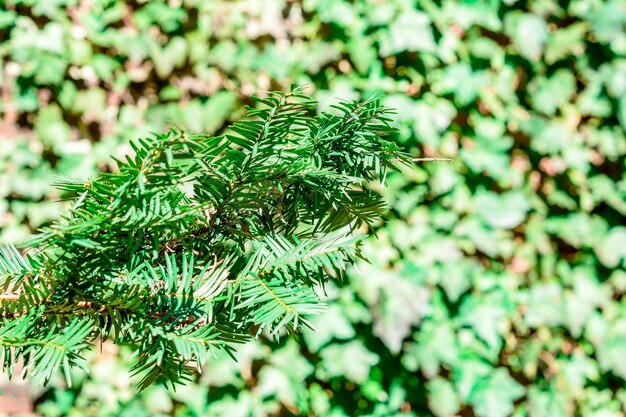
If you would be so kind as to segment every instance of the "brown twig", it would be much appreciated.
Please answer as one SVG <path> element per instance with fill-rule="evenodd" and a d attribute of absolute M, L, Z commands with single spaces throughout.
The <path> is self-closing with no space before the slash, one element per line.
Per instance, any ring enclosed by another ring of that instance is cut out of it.
<path fill-rule="evenodd" d="M 18 294 L 0 294 L 0 300 L 15 301 L 19 300 L 20 295 Z"/>
<path fill-rule="evenodd" d="M 429 158 L 412 158 L 411 161 L 414 162 L 421 162 L 438 161 L 453 162 L 453 159 L 449 158 L 433 158 L 427 157 Z"/>

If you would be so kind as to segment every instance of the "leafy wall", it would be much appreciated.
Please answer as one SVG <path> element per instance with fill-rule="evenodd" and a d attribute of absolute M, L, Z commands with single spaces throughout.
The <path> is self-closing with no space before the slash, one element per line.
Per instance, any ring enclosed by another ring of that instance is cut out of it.
<path fill-rule="evenodd" d="M 319 331 L 277 343 L 265 340 L 243 347 L 239 364 L 221 357 L 213 361 L 197 383 L 170 393 L 157 386 L 137 396 L 124 366 L 110 346 L 92 359 L 90 376 L 76 374 L 76 385 L 69 390 L 60 383 L 38 394 L 36 409 L 45 416 L 165 415 L 252 416 L 279 415 L 354 416 L 571 416 L 612 417 L 626 414 L 626 226 L 626 178 L 624 171 L 626 148 L 626 6 L 622 0 L 529 1 L 362 0 L 136 1 L 9 0 L 0 8 L 1 108 L 0 137 L 0 223 L 2 240 L 15 240 L 55 217 L 64 208 L 50 185 L 54 173 L 82 179 L 109 165 L 108 153 L 126 153 L 125 141 L 164 129 L 169 121 L 193 131 L 218 131 L 230 120 L 238 119 L 243 97 L 256 91 L 285 88 L 292 81 L 311 84 L 323 106 L 334 100 L 383 93 L 387 104 L 398 109 L 399 141 L 417 155 L 452 157 L 453 163 L 428 163 L 392 177 L 385 193 L 393 209 L 366 251 L 373 263 L 360 265 L 344 288 L 331 290 L 329 313 L 313 319 Z"/>

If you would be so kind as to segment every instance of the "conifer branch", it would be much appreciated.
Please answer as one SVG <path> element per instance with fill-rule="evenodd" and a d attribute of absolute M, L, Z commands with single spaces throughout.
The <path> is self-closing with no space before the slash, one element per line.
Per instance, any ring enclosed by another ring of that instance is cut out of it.
<path fill-rule="evenodd" d="M 232 353 L 233 346 L 250 338 L 252 328 L 278 336 L 284 328 L 291 332 L 310 325 L 307 317 L 324 309 L 314 289 L 332 279 L 341 280 L 347 267 L 359 257 L 361 237 L 352 236 L 352 231 L 379 218 L 387 209 L 380 197 L 365 186 L 370 180 L 384 181 L 387 171 L 412 162 L 389 138 L 396 132 L 389 124 L 389 110 L 376 98 L 360 102 L 339 102 L 333 111 L 316 115 L 317 104 L 298 89 L 286 93 L 272 93 L 266 98 L 252 97 L 258 106 L 248 108 L 249 118 L 236 123 L 222 136 L 191 134 L 178 129 L 150 138 L 130 142 L 135 154 L 118 161 L 119 173 L 104 173 L 88 182 L 64 181 L 57 186 L 76 197 L 70 211 L 23 244 L 29 254 L 23 255 L 11 245 L 0 251 L 0 317 L 0 360 L 9 373 L 21 358 L 27 371 L 46 383 L 59 367 L 66 371 L 79 364 L 81 352 L 91 347 L 97 338 L 134 346 L 139 355 L 133 373 L 141 374 L 140 389 L 159 381 L 171 386 L 190 379 L 190 361 L 200 368 L 216 348 Z"/>

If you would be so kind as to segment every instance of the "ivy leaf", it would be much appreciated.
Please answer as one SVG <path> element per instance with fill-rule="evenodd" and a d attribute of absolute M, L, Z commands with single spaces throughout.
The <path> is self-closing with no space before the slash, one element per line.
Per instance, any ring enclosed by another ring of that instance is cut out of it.
<path fill-rule="evenodd" d="M 382 56 L 387 56 L 404 51 L 411 51 L 430 52 L 434 51 L 436 47 L 429 18 L 427 14 L 412 9 L 403 11 L 389 27 L 387 30 L 382 32 L 380 40 L 380 52 Z"/>
<path fill-rule="evenodd" d="M 410 334 L 412 326 L 419 323 L 428 310 L 428 301 L 429 295 L 427 289 L 423 286 L 417 285 L 410 276 L 403 276 L 397 273 L 378 269 L 364 265 L 362 268 L 365 274 L 376 276 L 374 278 L 358 282 L 355 286 L 357 290 L 370 306 L 374 320 L 374 332 L 392 352 L 397 353 L 401 350 L 403 339 Z"/>
<path fill-rule="evenodd" d="M 448 298 L 455 303 L 460 299 L 461 295 L 471 288 L 472 283 L 471 280 L 473 275 L 481 272 L 479 264 L 468 259 L 464 259 L 455 264 L 446 263 L 438 270 L 438 281 L 444 290 Z"/>
<path fill-rule="evenodd" d="M 474 202 L 474 209 L 478 217 L 486 224 L 494 228 L 510 229 L 516 227 L 524 221 L 527 212 L 530 210 L 531 206 L 527 196 L 520 191 L 511 191 L 501 194 L 497 194 L 490 191 L 482 191 L 477 193 Z"/>
<path fill-rule="evenodd" d="M 505 18 L 505 29 L 511 37 L 520 55 L 532 61 L 537 61 L 541 58 L 543 47 L 548 37 L 548 31 L 547 24 L 544 18 L 538 15 L 529 13 L 517 13 L 513 12 Z"/>
<path fill-rule="evenodd" d="M 524 319 L 527 324 L 532 327 L 538 327 L 544 325 L 555 326 L 563 322 L 562 294 L 563 290 L 557 283 L 537 283 L 531 287 L 527 297 L 526 313 Z"/>
<path fill-rule="evenodd" d="M 622 260 L 626 259 L 626 227 L 618 226 L 609 230 L 606 236 L 596 245 L 595 250 L 599 260 L 608 268 L 614 268 L 618 266 Z"/>
<path fill-rule="evenodd" d="M 550 388 L 548 390 L 544 391 L 537 387 L 534 386 L 529 389 L 529 398 L 528 407 L 529 415 L 536 417 L 567 417 L 571 415 L 568 411 L 571 407 L 571 405 L 565 396 L 557 390 Z"/>
<path fill-rule="evenodd" d="M 607 339 L 600 346 L 597 353 L 600 366 L 603 371 L 611 371 L 621 378 L 626 379 L 626 361 L 624 361 L 624 346 L 626 346 L 626 321 L 621 321 L 621 326 L 615 325 Z"/>
<path fill-rule="evenodd" d="M 371 66 L 377 60 L 376 51 L 372 46 L 372 42 L 369 36 L 358 33 L 351 37 L 347 44 L 348 49 L 351 61 L 354 65 L 357 71 L 362 74 L 367 74 Z"/>
<path fill-rule="evenodd" d="M 52 148 L 55 152 L 60 153 L 63 145 L 71 139 L 71 131 L 68 125 L 63 120 L 60 108 L 55 104 L 49 104 L 49 105 L 41 109 L 36 122 L 35 127 L 39 140 L 44 144 Z"/>
<path fill-rule="evenodd" d="M 571 71 L 563 69 L 554 73 L 550 78 L 536 77 L 531 84 L 528 89 L 530 101 L 535 109 L 549 115 L 554 115 L 557 110 L 562 106 L 570 102 L 570 99 L 576 90 L 576 80 Z"/>
<path fill-rule="evenodd" d="M 507 315 L 507 310 L 503 304 L 503 302 L 497 294 L 492 293 L 483 298 L 475 297 L 468 298 L 468 300 L 461 305 L 460 314 L 463 322 L 471 325 L 478 336 L 488 344 L 492 349 L 500 347 L 501 338 L 501 334 L 505 334 L 509 327 L 506 319 Z"/>
<path fill-rule="evenodd" d="M 546 62 L 550 64 L 554 63 L 571 55 L 578 56 L 584 53 L 585 47 L 584 36 L 588 29 L 588 24 L 585 22 L 576 22 L 564 28 L 559 28 L 549 36 L 546 47 L 545 56 Z"/>
<path fill-rule="evenodd" d="M 319 365 L 317 373 L 318 377 L 327 380 L 334 377 L 343 377 L 357 384 L 361 385 L 367 380 L 371 367 L 375 365 L 379 362 L 379 357 L 365 348 L 361 342 L 356 340 L 343 344 L 335 344 L 325 347 L 320 354 L 322 360 Z"/>
<path fill-rule="evenodd" d="M 163 47 L 153 45 L 150 51 L 150 54 L 155 66 L 156 73 L 160 78 L 165 79 L 170 75 L 174 68 L 182 65 L 187 58 L 188 52 L 188 43 L 181 37 L 172 37 L 168 44 Z"/>
<path fill-rule="evenodd" d="M 524 388 L 511 377 L 506 369 L 498 368 L 491 373 L 488 377 L 480 379 L 473 388 L 469 398 L 469 403 L 473 405 L 477 417 L 505 417 L 510 416 L 514 409 L 513 402 L 523 396 L 525 392 Z"/>
<path fill-rule="evenodd" d="M 314 367 L 300 354 L 299 347 L 292 339 L 286 346 L 273 353 L 269 359 L 269 366 L 264 366 L 259 373 L 259 382 L 254 392 L 262 396 L 272 396 L 278 398 L 284 405 L 293 406 L 298 402 L 298 397 L 306 397 L 306 390 L 305 379 L 314 371 Z"/>
<path fill-rule="evenodd" d="M 459 362 L 459 349 L 454 330 L 450 322 L 437 322 L 429 320 L 422 325 L 419 332 L 416 332 L 414 337 L 415 341 L 408 346 L 405 350 L 402 360 L 403 365 L 408 369 L 413 371 L 420 370 L 425 374 L 427 378 L 434 378 L 442 365 L 449 367 L 455 367 Z"/>
<path fill-rule="evenodd" d="M 427 382 L 427 389 L 429 392 L 429 398 L 428 402 L 430 408 L 437 417 L 448 417 L 457 413 L 460 408 L 460 404 L 453 386 L 448 380 L 441 377 L 437 377 Z"/>
<path fill-rule="evenodd" d="M 354 329 L 339 305 L 334 303 L 329 306 L 327 311 L 317 316 L 312 317 L 311 322 L 313 326 L 316 330 L 305 329 L 302 333 L 309 349 L 313 352 L 317 352 L 325 345 L 333 339 L 343 340 L 352 338 L 356 335 Z"/>

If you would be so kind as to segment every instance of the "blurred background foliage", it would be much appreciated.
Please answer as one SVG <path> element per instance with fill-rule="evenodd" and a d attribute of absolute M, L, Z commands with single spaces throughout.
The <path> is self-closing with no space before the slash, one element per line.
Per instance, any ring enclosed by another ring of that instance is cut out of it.
<path fill-rule="evenodd" d="M 157 386 L 137 395 L 128 374 L 129 353 L 106 344 L 88 359 L 90 374 L 77 372 L 71 389 L 59 379 L 48 389 L 34 388 L 34 412 L 44 416 L 335 416 L 618 417 L 626 414 L 626 177 L 625 173 L 626 137 L 626 3 L 622 0 L 301 0 L 208 1 L 204 0 L 5 0 L 0 8 L 0 168 L 0 239 L 16 241 L 57 216 L 66 208 L 51 185 L 55 175 L 84 179 L 112 166 L 109 155 L 128 153 L 127 140 L 162 131 L 171 122 L 192 131 L 217 132 L 238 117 L 249 93 L 286 88 L 292 82 L 310 85 L 324 108 L 337 97 L 356 98 L 382 92 L 388 105 L 398 109 L 399 142 L 417 156 L 454 157 L 454 163 L 428 163 L 392 176 L 384 193 L 393 210 L 366 248 L 372 264 L 360 264 L 344 287 L 329 289 L 330 309 L 313 320 L 319 331 L 276 342 L 263 340 L 241 347 L 238 364 L 225 356 L 212 360 L 197 382 L 172 392 Z"/>

